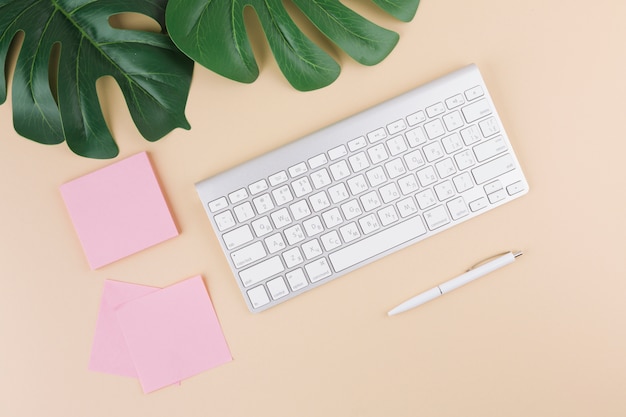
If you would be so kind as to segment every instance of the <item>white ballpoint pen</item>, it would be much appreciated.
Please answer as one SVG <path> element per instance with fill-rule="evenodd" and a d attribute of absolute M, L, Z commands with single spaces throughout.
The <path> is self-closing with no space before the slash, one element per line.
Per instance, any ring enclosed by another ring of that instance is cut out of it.
<path fill-rule="evenodd" d="M 511 263 L 522 254 L 521 250 L 502 254 L 479 266 L 471 268 L 467 272 L 426 291 L 419 294 L 404 302 L 386 313 L 390 316 L 398 314 L 423 304 L 451 291 L 477 279 L 487 274 Z"/>

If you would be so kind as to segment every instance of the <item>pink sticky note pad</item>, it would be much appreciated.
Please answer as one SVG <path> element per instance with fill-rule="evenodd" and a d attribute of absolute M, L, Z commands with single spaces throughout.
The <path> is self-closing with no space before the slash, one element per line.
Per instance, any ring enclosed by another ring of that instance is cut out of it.
<path fill-rule="evenodd" d="M 116 309 L 125 303 L 159 290 L 158 288 L 110 280 L 106 280 L 104 284 L 90 359 L 88 368 L 93 371 L 131 377 L 137 377 L 136 370 L 117 320 Z"/>
<path fill-rule="evenodd" d="M 62 185 L 60 190 L 91 268 L 96 269 L 178 235 L 178 231 L 175 225 L 151 165 L 147 154 L 142 152 Z"/>
<path fill-rule="evenodd" d="M 229 361 L 232 359 L 210 299 L 201 277 L 197 276 L 171 286 L 128 302 L 117 308 L 117 318 L 143 389 L 147 393 L 172 384 Z"/>

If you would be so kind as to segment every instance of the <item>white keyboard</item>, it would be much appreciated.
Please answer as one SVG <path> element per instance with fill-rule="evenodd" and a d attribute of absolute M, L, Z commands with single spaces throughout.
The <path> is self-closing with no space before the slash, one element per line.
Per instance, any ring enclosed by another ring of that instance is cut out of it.
<path fill-rule="evenodd" d="M 475 65 L 470 65 L 225 172 L 197 183 L 196 188 L 248 307 L 253 312 L 261 311 L 294 297 L 395 251 L 431 236 L 525 194 L 528 190 L 528 185 L 478 69 Z"/>

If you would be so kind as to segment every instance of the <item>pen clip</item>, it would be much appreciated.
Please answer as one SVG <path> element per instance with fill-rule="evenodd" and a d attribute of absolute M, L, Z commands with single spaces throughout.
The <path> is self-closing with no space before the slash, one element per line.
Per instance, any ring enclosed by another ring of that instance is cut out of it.
<path fill-rule="evenodd" d="M 521 251 L 506 251 L 508 252 L 503 252 L 492 256 L 481 261 L 470 267 L 467 271 L 468 272 L 479 267 L 480 266 L 489 262 L 494 259 L 507 254 L 512 253 L 515 258 L 516 258 L 522 255 L 524 253 Z"/>

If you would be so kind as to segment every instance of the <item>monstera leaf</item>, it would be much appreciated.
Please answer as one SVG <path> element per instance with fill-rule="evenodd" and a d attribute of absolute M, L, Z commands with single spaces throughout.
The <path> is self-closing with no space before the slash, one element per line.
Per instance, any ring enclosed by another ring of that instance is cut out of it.
<path fill-rule="evenodd" d="M 304 91 L 320 88 L 331 84 L 339 75 L 340 67 L 328 54 L 314 43 L 300 30 L 287 11 L 282 0 L 170 0 L 166 12 L 168 30 L 172 39 L 178 47 L 195 61 L 223 76 L 242 82 L 253 82 L 258 76 L 259 72 L 244 24 L 244 8 L 252 7 L 257 15 L 274 56 L 281 70 L 287 79 L 296 89 Z M 386 57 L 398 42 L 398 35 L 371 22 L 336 0 L 291 0 L 300 11 L 328 38 L 361 64 L 370 65 L 378 63 Z M 379 7 L 400 20 L 409 21 L 414 17 L 420 0 L 372 0 Z"/>
<path fill-rule="evenodd" d="M 17 60 L 12 85 L 13 116 L 15 129 L 21 135 L 41 143 L 52 144 L 65 141 L 76 154 L 96 158 L 110 158 L 118 155 L 118 149 L 107 126 L 97 97 L 96 82 L 102 76 L 111 75 L 119 85 L 124 95 L 132 117 L 140 132 L 147 140 L 155 141 L 177 127 L 189 128 L 184 112 L 192 75 L 193 63 L 176 48 L 166 34 L 114 28 L 108 23 L 111 16 L 128 12 L 143 14 L 154 19 L 164 28 L 166 0 L 0 0 L 0 67 L 5 69 L 8 50 L 19 32 L 25 33 Z M 4 69 L 0 74 L 0 104 L 7 98 L 7 82 Z"/>

